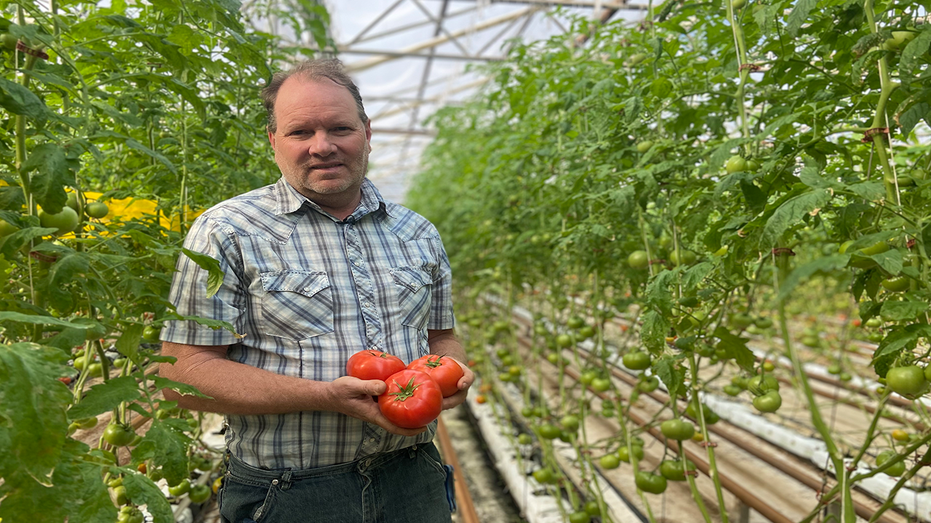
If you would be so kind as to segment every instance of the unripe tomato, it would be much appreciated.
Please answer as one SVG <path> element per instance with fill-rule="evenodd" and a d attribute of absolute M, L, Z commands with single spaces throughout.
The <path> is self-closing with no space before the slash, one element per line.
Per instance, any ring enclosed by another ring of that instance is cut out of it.
<path fill-rule="evenodd" d="M 731 174 L 736 172 L 745 171 L 747 167 L 747 161 L 743 157 L 738 155 L 734 155 L 727 160 L 725 164 L 725 169 L 728 174 Z"/>
<path fill-rule="evenodd" d="M 84 209 L 85 213 L 90 217 L 98 219 L 101 219 L 107 216 L 109 212 L 109 208 L 106 203 L 98 201 L 87 204 Z"/>
<path fill-rule="evenodd" d="M 114 446 L 125 446 L 131 443 L 135 438 L 136 434 L 129 426 L 118 423 L 109 423 L 103 432 L 103 437 L 106 442 Z"/>
<path fill-rule="evenodd" d="M 667 487 L 667 482 L 666 478 L 658 474 L 643 471 L 639 471 L 635 477 L 635 485 L 641 490 L 648 493 L 657 494 L 663 493 Z"/>
<path fill-rule="evenodd" d="M 188 494 L 188 496 L 191 502 L 200 504 L 206 501 L 210 498 L 211 494 L 210 487 L 204 484 L 198 484 L 193 486 Z"/>
<path fill-rule="evenodd" d="M 695 431 L 694 425 L 687 421 L 676 419 L 670 419 L 661 423 L 660 429 L 664 436 L 670 439 L 681 441 L 691 438 Z"/>
<path fill-rule="evenodd" d="M 898 455 L 894 450 L 888 449 L 881 452 L 877 455 L 876 462 L 877 467 L 881 467 L 887 462 Z M 903 460 L 889 467 L 885 472 L 888 476 L 896 477 L 900 476 L 905 472 L 906 466 L 904 460 Z"/>
<path fill-rule="evenodd" d="M 696 254 L 688 250 L 683 249 L 679 249 L 679 251 L 674 251 L 670 252 L 669 257 L 670 262 L 675 266 L 684 265 L 691 265 L 697 261 L 697 257 Z"/>
<path fill-rule="evenodd" d="M 778 391 L 772 390 L 764 394 L 753 399 L 753 406 L 762 412 L 767 413 L 775 412 L 780 408 L 782 403 L 782 399 Z"/>
<path fill-rule="evenodd" d="M 654 145 L 654 141 L 646 140 L 645 141 L 639 142 L 636 146 L 638 152 L 643 153 L 647 152 Z"/>
<path fill-rule="evenodd" d="M 916 365 L 911 365 L 907 366 L 890 368 L 886 375 L 886 385 L 893 391 L 904 396 L 913 396 L 922 394 L 926 391 L 928 382 L 925 378 L 924 369 Z"/>
<path fill-rule="evenodd" d="M 14 225 L 13 225 L 2 219 L 0 219 L 0 239 L 1 239 L 20 229 Z"/>
<path fill-rule="evenodd" d="M 891 435 L 894 440 L 901 442 L 906 442 L 910 440 L 910 436 L 905 430 L 901 429 L 895 429 L 891 431 Z"/>
<path fill-rule="evenodd" d="M 612 469 L 618 468 L 620 465 L 620 458 L 615 454 L 606 454 L 599 459 L 599 464 L 602 468 L 607 470 Z"/>
<path fill-rule="evenodd" d="M 882 280 L 881 284 L 883 288 L 891 292 L 903 292 L 909 289 L 910 285 L 910 281 L 907 276 L 901 275 L 903 276 L 897 276 Z"/>
<path fill-rule="evenodd" d="M 630 449 L 625 445 L 623 445 L 618 449 L 617 453 L 620 460 L 624 462 L 630 462 L 630 452 L 632 451 L 635 457 L 639 460 L 643 458 L 644 454 L 643 447 L 638 445 L 632 445 Z"/>
<path fill-rule="evenodd" d="M 651 358 L 650 354 L 644 351 L 632 351 L 624 355 L 622 359 L 623 365 L 629 369 L 634 370 L 644 370 L 650 367 L 651 363 Z"/>
<path fill-rule="evenodd" d="M 154 343 L 158 343 L 161 330 L 160 326 L 151 325 L 147 325 L 144 329 L 142 337 L 147 342 Z"/>
<path fill-rule="evenodd" d="M 168 487 L 169 494 L 174 497 L 179 497 L 189 492 L 191 488 L 191 484 L 189 479 L 185 478 L 180 482 L 176 485 Z"/>
<path fill-rule="evenodd" d="M 631 268 L 639 270 L 647 268 L 649 265 L 649 259 L 648 255 L 646 251 L 640 250 L 636 250 L 629 254 L 628 259 L 628 264 Z"/>
<path fill-rule="evenodd" d="M 80 219 L 76 211 L 69 207 L 65 206 L 59 213 L 55 214 L 48 213 L 42 209 L 39 210 L 38 215 L 42 227 L 55 228 L 58 230 L 53 234 L 60 235 L 65 234 L 76 229 L 80 221 Z"/>

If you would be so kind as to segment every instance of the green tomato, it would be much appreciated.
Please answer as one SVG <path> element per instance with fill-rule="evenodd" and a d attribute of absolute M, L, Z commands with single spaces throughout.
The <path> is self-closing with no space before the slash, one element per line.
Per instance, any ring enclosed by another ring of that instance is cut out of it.
<path fill-rule="evenodd" d="M 694 435 L 695 431 L 694 425 L 690 422 L 678 419 L 670 419 L 661 423 L 660 428 L 661 431 L 666 438 L 682 441 L 690 438 Z"/>
<path fill-rule="evenodd" d="M 674 251 L 670 252 L 669 257 L 670 262 L 675 266 L 684 265 L 690 265 L 694 264 L 697 260 L 696 254 L 690 251 L 680 248 L 678 252 Z M 680 261 L 680 256 L 681 258 L 681 264 Z"/>
<path fill-rule="evenodd" d="M 886 385 L 893 391 L 901 395 L 913 397 L 922 394 L 927 390 L 928 382 L 925 377 L 925 370 L 916 365 L 910 365 L 908 366 L 896 367 L 889 369 L 886 375 Z"/>
<path fill-rule="evenodd" d="M 0 239 L 1 239 L 19 230 L 19 228 L 12 224 L 0 218 Z"/>
<path fill-rule="evenodd" d="M 189 479 L 185 478 L 180 482 L 176 485 L 168 487 L 169 494 L 174 497 L 179 497 L 189 492 L 191 488 L 191 484 Z"/>
<path fill-rule="evenodd" d="M 53 234 L 60 235 L 74 231 L 78 226 L 80 222 L 80 218 L 75 210 L 69 207 L 65 206 L 59 213 L 55 214 L 48 213 L 41 209 L 37 212 L 42 227 L 55 228 L 58 230 Z"/>
<path fill-rule="evenodd" d="M 636 146 L 638 152 L 644 153 L 651 149 L 655 142 L 648 140 L 644 140 L 646 141 L 639 142 Z"/>
<path fill-rule="evenodd" d="M 580 421 L 577 415 L 567 414 L 560 419 L 560 424 L 563 428 L 565 430 L 572 432 L 577 432 L 580 427 Z"/>
<path fill-rule="evenodd" d="M 778 391 L 780 387 L 779 382 L 776 378 L 771 375 L 755 375 L 747 381 L 747 388 L 752 394 L 760 395 L 766 392 L 775 390 Z"/>
<path fill-rule="evenodd" d="M 552 424 L 546 423 L 539 426 L 538 430 L 538 434 L 540 438 L 547 440 L 552 440 L 557 438 L 561 435 L 562 431 L 560 428 Z"/>
<path fill-rule="evenodd" d="M 574 512 L 569 515 L 569 523 L 591 523 L 591 517 L 588 513 L 584 511 L 580 511 Z"/>
<path fill-rule="evenodd" d="M 780 408 L 782 403 L 782 399 L 778 391 L 772 390 L 764 394 L 753 399 L 753 406 L 762 412 L 767 413 L 775 412 Z"/>
<path fill-rule="evenodd" d="M 599 459 L 599 464 L 602 468 L 607 470 L 612 469 L 618 468 L 620 465 L 620 458 L 615 454 L 606 454 Z"/>
<path fill-rule="evenodd" d="M 109 423 L 103 432 L 103 437 L 106 442 L 114 446 L 125 446 L 129 444 L 135 439 L 136 435 L 132 428 L 126 425 L 118 423 Z"/>
<path fill-rule="evenodd" d="M 639 460 L 643 458 L 644 452 L 642 446 L 632 444 L 631 448 L 630 450 L 625 444 L 618 448 L 617 454 L 620 460 L 624 462 L 630 462 L 630 454 L 631 450 L 632 450 L 635 457 Z"/>
<path fill-rule="evenodd" d="M 650 367 L 651 363 L 651 357 L 649 353 L 644 351 L 633 351 L 623 355 L 622 362 L 625 367 L 632 370 L 644 370 Z"/>
<path fill-rule="evenodd" d="M 903 292 L 909 289 L 910 285 L 910 279 L 906 276 L 902 275 L 882 280 L 881 284 L 883 288 L 891 292 Z"/>
<path fill-rule="evenodd" d="M 105 217 L 109 214 L 109 208 L 106 203 L 98 201 L 87 204 L 84 209 L 87 215 L 92 218 L 101 219 Z"/>
<path fill-rule="evenodd" d="M 188 494 L 189 499 L 194 503 L 200 504 L 205 502 L 209 499 L 211 495 L 211 491 L 209 486 L 205 484 L 198 484 L 193 486 Z"/>
<path fill-rule="evenodd" d="M 738 10 L 743 8 L 746 4 L 746 0 L 732 0 L 731 5 L 734 10 Z"/>
<path fill-rule="evenodd" d="M 611 389 L 612 381 L 608 378 L 604 378 L 598 377 L 593 380 L 591 385 L 594 390 L 598 392 L 605 392 Z"/>
<path fill-rule="evenodd" d="M 161 326 L 148 325 L 144 328 L 143 335 L 143 339 L 148 342 L 153 343 L 158 343 L 161 330 Z"/>
<path fill-rule="evenodd" d="M 723 387 L 723 391 L 729 396 L 734 397 L 738 396 L 743 390 L 740 386 L 729 384 Z"/>
<path fill-rule="evenodd" d="M 877 467 L 883 466 L 884 464 L 898 455 L 894 450 L 888 449 L 881 452 L 877 455 L 876 462 Z M 900 476 L 905 472 L 906 468 L 904 460 L 890 466 L 885 472 L 888 476 L 896 477 Z"/>
<path fill-rule="evenodd" d="M 553 484 L 557 483 L 559 479 L 559 475 L 555 473 L 552 469 L 548 467 L 544 467 L 536 470 L 533 472 L 533 476 L 536 481 L 541 484 Z"/>
<path fill-rule="evenodd" d="M 686 477 L 683 467 L 683 462 L 680 460 L 663 460 L 660 464 L 659 470 L 661 475 L 669 481 L 685 481 Z M 686 461 L 685 464 L 689 471 L 695 471 L 695 465 L 690 461 Z"/>
<path fill-rule="evenodd" d="M 728 174 L 732 174 L 736 172 L 745 171 L 747 167 L 747 161 L 743 157 L 738 155 L 734 155 L 727 160 L 725 164 L 725 169 Z"/>
<path fill-rule="evenodd" d="M 655 391 L 659 386 L 659 378 L 655 376 L 651 376 L 638 382 L 637 387 L 641 392 L 648 393 Z"/>
<path fill-rule="evenodd" d="M 661 494 L 667 489 L 667 479 L 661 475 L 649 472 L 641 471 L 635 475 L 635 484 L 642 491 L 653 494 Z"/>
<path fill-rule="evenodd" d="M 631 268 L 639 270 L 647 268 L 649 265 L 649 258 L 646 251 L 640 250 L 636 250 L 631 253 L 628 257 L 628 264 Z"/>

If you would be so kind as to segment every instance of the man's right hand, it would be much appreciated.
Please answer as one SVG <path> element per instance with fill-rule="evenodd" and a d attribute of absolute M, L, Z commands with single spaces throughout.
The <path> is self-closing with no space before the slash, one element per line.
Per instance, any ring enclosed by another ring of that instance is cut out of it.
<path fill-rule="evenodd" d="M 405 436 L 414 436 L 425 431 L 426 427 L 415 429 L 404 429 L 393 424 L 381 413 L 377 401 L 372 397 L 382 395 L 386 389 L 386 384 L 379 380 L 363 380 L 349 376 L 343 376 L 329 383 L 330 392 L 331 410 L 342 413 L 369 423 L 376 424 L 390 433 Z"/>

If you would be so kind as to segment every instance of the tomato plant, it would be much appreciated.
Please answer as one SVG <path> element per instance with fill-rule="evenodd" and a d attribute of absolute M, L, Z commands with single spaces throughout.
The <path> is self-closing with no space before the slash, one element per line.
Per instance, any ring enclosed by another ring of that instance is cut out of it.
<path fill-rule="evenodd" d="M 443 395 L 439 385 L 427 374 L 417 370 L 405 369 L 390 376 L 386 381 L 387 386 L 386 390 L 378 399 L 380 409 L 387 419 L 397 426 L 404 428 L 417 428 L 425 426 L 437 418 L 441 412 Z"/>

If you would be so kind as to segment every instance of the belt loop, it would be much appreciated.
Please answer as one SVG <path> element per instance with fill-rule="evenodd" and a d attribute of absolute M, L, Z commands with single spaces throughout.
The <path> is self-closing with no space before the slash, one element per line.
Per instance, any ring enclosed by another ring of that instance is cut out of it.
<path fill-rule="evenodd" d="M 287 490 L 291 486 L 291 482 L 292 470 L 287 470 L 281 475 L 280 486 L 281 490 Z"/>

